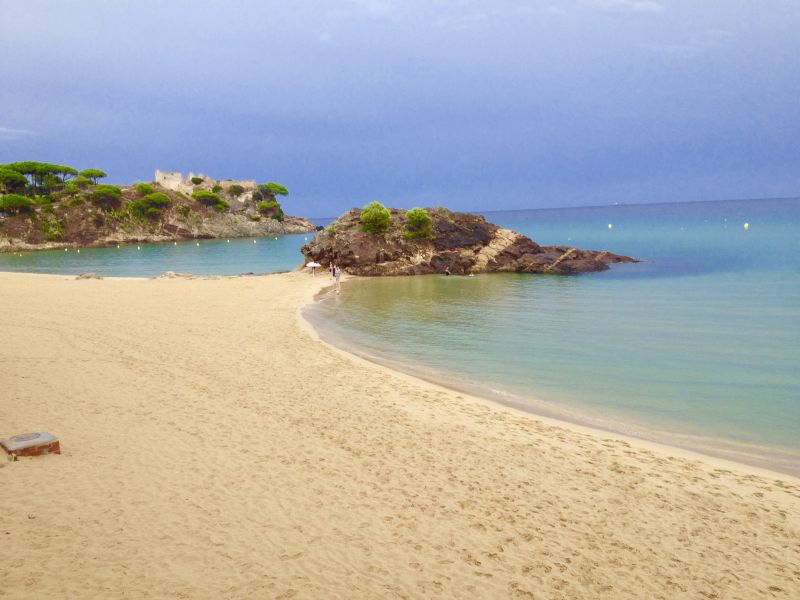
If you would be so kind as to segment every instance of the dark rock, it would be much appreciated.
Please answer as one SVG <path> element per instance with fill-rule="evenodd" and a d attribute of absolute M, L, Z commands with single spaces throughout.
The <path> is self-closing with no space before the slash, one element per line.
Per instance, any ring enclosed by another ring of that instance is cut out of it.
<path fill-rule="evenodd" d="M 348 273 L 366 276 L 411 275 L 436 273 L 445 274 L 465 274 L 489 272 L 514 272 L 560 274 L 575 274 L 608 269 L 610 264 L 621 262 L 638 262 L 630 257 L 563 246 L 541 246 L 532 240 L 515 232 L 494 225 L 481 216 L 435 208 L 429 210 L 433 223 L 433 235 L 431 239 L 422 238 L 410 239 L 404 236 L 406 219 L 405 211 L 392 208 L 390 229 L 384 234 L 367 234 L 360 230 L 360 209 L 353 209 L 342 215 L 301 250 L 308 261 L 314 260 L 325 266 L 335 263 Z"/>

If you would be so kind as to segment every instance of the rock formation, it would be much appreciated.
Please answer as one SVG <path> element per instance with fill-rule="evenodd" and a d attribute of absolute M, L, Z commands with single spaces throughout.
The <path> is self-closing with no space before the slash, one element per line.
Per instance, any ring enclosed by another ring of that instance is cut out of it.
<path fill-rule="evenodd" d="M 191 196 L 170 190 L 159 185 L 153 185 L 154 191 L 164 193 L 169 199 L 171 205 L 154 218 L 137 218 L 127 208 L 142 196 L 132 187 L 123 187 L 119 207 L 114 210 L 105 210 L 92 204 L 86 197 L 91 188 L 83 195 L 63 198 L 51 204 L 36 204 L 26 214 L 6 215 L 0 212 L 0 252 L 11 252 L 72 247 L 106 246 L 120 244 L 162 242 L 198 239 L 252 237 L 315 232 L 316 226 L 306 219 L 286 215 L 279 220 L 258 214 L 254 206 L 248 206 L 249 212 L 219 212 L 194 200 Z"/>
<path fill-rule="evenodd" d="M 433 222 L 432 238 L 409 238 L 405 236 L 406 211 L 391 209 L 391 223 L 387 232 L 382 234 L 368 234 L 360 230 L 361 209 L 353 209 L 341 216 L 311 242 L 301 249 L 307 261 L 315 260 L 325 266 L 335 262 L 347 273 L 365 276 L 411 275 L 422 274 L 461 274 L 497 272 L 572 274 L 605 270 L 613 263 L 638 261 L 626 256 L 562 246 L 543 246 L 516 232 L 496 226 L 481 216 L 438 208 L 428 210 Z"/>

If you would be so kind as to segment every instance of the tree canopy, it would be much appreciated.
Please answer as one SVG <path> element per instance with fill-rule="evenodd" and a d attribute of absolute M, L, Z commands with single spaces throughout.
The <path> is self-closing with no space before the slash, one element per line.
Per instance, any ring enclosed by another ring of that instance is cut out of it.
<path fill-rule="evenodd" d="M 72 178 L 78 176 L 78 170 L 68 166 L 34 161 L 23 161 L 0 165 L 0 170 L 7 171 L 14 171 L 24 176 L 26 180 L 25 191 L 31 195 L 42 193 L 47 194 L 63 188 L 64 184 Z"/>
<path fill-rule="evenodd" d="M 433 237 L 433 225 L 431 217 L 424 208 L 415 207 L 409 210 L 406 214 L 407 219 L 405 237 L 412 238 L 429 238 Z"/>
<path fill-rule="evenodd" d="M 172 203 L 171 199 L 166 194 L 159 192 L 153 192 L 146 195 L 142 198 L 131 203 L 130 208 L 133 214 L 141 218 L 156 219 L 161 217 L 163 209 L 169 207 Z"/>
<path fill-rule="evenodd" d="M 90 198 L 94 204 L 104 209 L 118 208 L 121 204 L 122 199 L 121 190 L 118 186 L 101 184 L 96 186 L 96 189 L 91 193 Z"/>
<path fill-rule="evenodd" d="M 270 182 L 258 185 L 259 189 L 266 191 L 274 195 L 288 195 L 288 191 L 287 188 L 280 184 L 275 182 Z"/>
<path fill-rule="evenodd" d="M 377 201 L 373 201 L 368 205 L 364 207 L 360 216 L 361 230 L 366 233 L 375 234 L 382 233 L 388 230 L 390 224 L 391 216 L 389 210 Z"/>
<path fill-rule="evenodd" d="M 4 212 L 12 214 L 30 211 L 30 208 L 33 203 L 29 198 L 18 194 L 7 194 L 0 197 L 0 209 Z"/>
<path fill-rule="evenodd" d="M 28 182 L 28 179 L 21 173 L 15 170 L 10 169 L 0 165 L 0 188 L 9 191 L 20 190 L 24 189 Z"/>
<path fill-rule="evenodd" d="M 237 197 L 244 193 L 245 189 L 244 187 L 238 184 L 234 184 L 229 186 L 227 190 L 228 194 L 234 197 Z"/>
<path fill-rule="evenodd" d="M 223 212 L 230 207 L 228 202 L 215 193 L 203 190 L 197 190 L 192 193 L 192 197 L 201 204 L 212 207 L 219 212 Z"/>
<path fill-rule="evenodd" d="M 79 175 L 92 180 L 92 182 L 96 184 L 98 178 L 104 178 L 108 176 L 104 171 L 97 169 L 83 169 Z"/>

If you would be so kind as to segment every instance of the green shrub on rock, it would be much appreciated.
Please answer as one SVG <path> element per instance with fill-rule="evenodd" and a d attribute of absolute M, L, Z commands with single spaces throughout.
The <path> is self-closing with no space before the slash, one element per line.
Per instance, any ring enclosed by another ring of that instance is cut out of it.
<path fill-rule="evenodd" d="M 193 198 L 200 203 L 213 208 L 219 212 L 224 212 L 230 207 L 229 203 L 218 195 L 209 191 L 198 190 L 192 193 Z"/>
<path fill-rule="evenodd" d="M 132 202 L 130 206 L 131 213 L 140 218 L 156 219 L 161 217 L 163 209 L 169 207 L 172 202 L 166 194 L 158 192 L 147 194 L 143 199 Z"/>
<path fill-rule="evenodd" d="M 95 190 L 89 196 L 92 203 L 105 210 L 117 208 L 121 205 L 122 197 L 121 190 L 118 186 L 101 184 L 96 186 Z"/>
<path fill-rule="evenodd" d="M 194 185 L 199 185 L 203 183 L 204 179 L 200 177 L 193 177 L 192 176 L 191 181 Z"/>
<path fill-rule="evenodd" d="M 190 211 L 191 210 L 189 206 L 185 205 L 179 205 L 176 210 L 179 214 L 185 218 L 186 217 L 187 217 Z"/>
<path fill-rule="evenodd" d="M 152 185 L 143 182 L 135 183 L 135 189 L 141 196 L 145 196 L 154 192 Z"/>
<path fill-rule="evenodd" d="M 244 193 L 245 189 L 244 187 L 238 184 L 234 184 L 229 186 L 227 190 L 228 194 L 234 197 L 237 197 Z"/>
<path fill-rule="evenodd" d="M 221 185 L 217 184 L 212 187 L 212 192 L 218 194 L 221 192 L 222 192 L 223 188 Z"/>
<path fill-rule="evenodd" d="M 376 234 L 383 233 L 387 231 L 390 225 L 391 217 L 390 211 L 377 201 L 373 201 L 363 209 L 360 217 L 361 229 L 364 233 Z"/>
<path fill-rule="evenodd" d="M 433 224 L 431 218 L 426 209 L 420 208 L 412 208 L 406 214 L 407 221 L 404 236 L 408 238 L 424 238 L 429 239 L 433 237 Z"/>
<path fill-rule="evenodd" d="M 79 188 L 75 180 L 71 180 L 66 183 L 63 190 L 60 192 L 58 197 L 73 196 L 79 193 Z"/>
<path fill-rule="evenodd" d="M 47 240 L 57 240 L 62 238 L 65 232 L 63 224 L 55 218 L 44 220 L 42 220 L 40 226 L 43 234 Z"/>
<path fill-rule="evenodd" d="M 274 201 L 262 201 L 258 203 L 257 208 L 259 212 L 263 215 L 282 222 L 284 218 L 284 213 L 279 202 Z"/>
<path fill-rule="evenodd" d="M 215 193 L 209 191 L 199 190 L 192 193 L 192 197 L 198 202 L 207 206 L 212 206 L 222 201 L 221 197 Z"/>
<path fill-rule="evenodd" d="M 7 194 L 0 197 L 0 211 L 10 214 L 31 214 L 33 202 L 27 197 L 17 194 Z"/>
<path fill-rule="evenodd" d="M 252 220 L 254 221 L 258 221 L 262 218 L 261 214 L 257 213 L 248 213 L 248 217 Z"/>
<path fill-rule="evenodd" d="M 85 203 L 85 199 L 81 196 L 77 196 L 63 203 L 64 206 L 71 207 L 75 207 L 81 205 Z"/>
<path fill-rule="evenodd" d="M 258 203 L 257 207 L 259 211 L 263 214 L 269 212 L 281 209 L 281 205 L 275 201 L 263 201 Z"/>

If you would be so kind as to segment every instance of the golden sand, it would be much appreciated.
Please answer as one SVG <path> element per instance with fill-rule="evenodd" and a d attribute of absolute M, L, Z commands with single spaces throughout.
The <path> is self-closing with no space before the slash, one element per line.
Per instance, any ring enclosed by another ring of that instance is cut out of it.
<path fill-rule="evenodd" d="M 800 482 L 788 477 L 715 461 L 527 415 L 405 376 L 338 351 L 317 340 L 298 311 L 329 278 L 299 273 L 246 278 L 129 280 L 77 280 L 67 277 L 0 273 L 0 436 L 44 429 L 60 437 L 63 454 L 0 463 L 0 545 L 0 597 L 17 598 L 743 598 L 800 598 Z"/>

